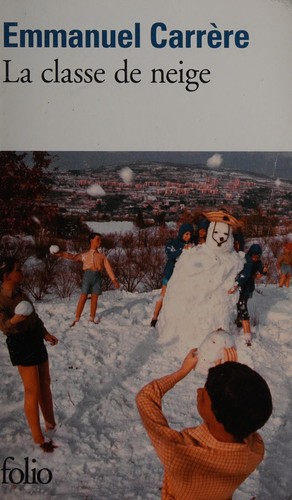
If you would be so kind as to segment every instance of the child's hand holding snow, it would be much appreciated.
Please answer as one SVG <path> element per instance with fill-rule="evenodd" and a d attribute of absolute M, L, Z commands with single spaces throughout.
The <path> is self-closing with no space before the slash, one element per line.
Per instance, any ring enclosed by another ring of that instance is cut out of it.
<path fill-rule="evenodd" d="M 185 358 L 182 364 L 181 369 L 181 370 L 187 374 L 188 373 L 193 369 L 194 369 L 198 361 L 197 353 L 197 349 L 195 348 L 196 349 L 191 349 L 190 351 Z"/>
<path fill-rule="evenodd" d="M 16 306 L 14 311 L 15 315 L 10 319 L 10 324 L 15 325 L 25 320 L 33 311 L 33 307 L 31 303 L 27 301 L 21 301 Z"/>

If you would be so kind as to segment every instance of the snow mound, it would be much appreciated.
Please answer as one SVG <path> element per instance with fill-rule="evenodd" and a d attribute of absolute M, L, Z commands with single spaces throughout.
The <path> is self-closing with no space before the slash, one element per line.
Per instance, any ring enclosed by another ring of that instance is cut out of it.
<path fill-rule="evenodd" d="M 106 500 L 159 500 L 163 470 L 139 418 L 135 403 L 136 393 L 148 382 L 178 369 L 187 350 L 180 354 L 170 350 L 170 341 L 161 339 L 156 328 L 149 327 L 153 311 L 153 298 L 158 296 L 159 290 L 141 294 L 114 290 L 102 293 L 98 305 L 99 325 L 89 325 L 90 301 L 86 302 L 84 313 L 74 328 L 69 326 L 75 315 L 78 292 L 69 300 L 51 296 L 36 304 L 37 311 L 48 331 L 60 338 L 57 346 L 48 345 L 55 413 L 58 426 L 53 440 L 59 446 L 49 458 L 33 443 L 23 411 L 23 392 L 16 368 L 11 365 L 5 343 L 5 335 L 0 336 L 1 412 L 0 416 L 1 436 L 0 464 L 8 457 L 14 457 L 6 466 L 24 469 L 24 458 L 29 456 L 29 471 L 34 466 L 37 471 L 48 467 L 54 476 L 49 484 L 1 484 L 1 496 L 3 500 L 75 499 Z M 266 451 L 264 460 L 260 466 L 240 487 L 233 495 L 233 500 L 288 500 L 291 495 L 291 473 L 292 449 L 291 444 L 292 426 L 291 387 L 292 365 L 291 309 L 292 289 L 281 289 L 277 286 L 260 284 L 249 303 L 253 333 L 252 347 L 246 347 L 242 330 L 237 328 L 234 335 L 239 362 L 247 364 L 263 376 L 271 389 L 274 407 L 272 416 L 260 432 L 265 442 Z M 200 424 L 201 420 L 196 409 L 195 396 L 197 388 L 204 386 L 206 377 L 195 370 L 164 397 L 164 412 L 172 428 L 180 429 Z M 14 476 L 16 482 L 20 476 L 16 472 Z M 211 309 L 215 305 L 210 301 Z M 195 341 L 193 347 L 199 347 Z"/>

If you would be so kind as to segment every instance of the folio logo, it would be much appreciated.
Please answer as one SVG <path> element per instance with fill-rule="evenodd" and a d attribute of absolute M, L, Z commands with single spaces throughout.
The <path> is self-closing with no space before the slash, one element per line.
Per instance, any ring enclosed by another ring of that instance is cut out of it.
<path fill-rule="evenodd" d="M 8 484 L 10 483 L 15 485 L 18 484 L 47 484 L 51 482 L 53 477 L 51 470 L 47 468 L 43 468 L 39 469 L 30 465 L 30 460 L 28 456 L 24 458 L 24 468 L 14 467 L 10 467 L 14 464 L 9 463 L 9 461 L 13 462 L 15 460 L 14 457 L 6 457 L 3 462 L 3 465 L 1 469 L 2 473 L 2 484 Z M 32 458 L 31 462 L 33 466 L 36 462 L 36 459 Z"/>

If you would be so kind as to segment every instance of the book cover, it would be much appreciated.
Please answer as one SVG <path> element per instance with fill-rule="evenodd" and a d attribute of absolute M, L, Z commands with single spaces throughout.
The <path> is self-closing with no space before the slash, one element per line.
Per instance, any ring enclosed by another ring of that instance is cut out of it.
<path fill-rule="evenodd" d="M 79 323 L 70 329 L 80 291 L 80 272 L 66 297 L 61 297 L 60 285 L 65 265 L 58 267 L 58 289 L 34 297 L 35 308 L 51 333 L 59 338 L 59 345 L 48 346 L 57 430 L 53 438 L 58 447 L 50 456 L 34 446 L 23 412 L 23 390 L 16 367 L 11 365 L 3 335 L 1 341 L 1 369 L 3 388 L 1 403 L 1 498 L 5 498 L 156 499 L 160 498 L 163 470 L 142 427 L 135 405 L 135 395 L 144 384 L 179 367 L 181 352 L 174 353 L 171 341 L 161 340 L 157 329 L 149 326 L 159 291 L 157 277 L 164 264 L 163 257 L 139 231 L 140 258 L 154 273 L 144 289 L 146 272 L 134 260 L 129 240 L 125 240 L 133 226 L 177 224 L 195 207 L 216 209 L 219 204 L 255 215 L 261 237 L 278 236 L 285 244 L 291 237 L 292 95 L 291 78 L 292 5 L 290 0 L 183 0 L 179 2 L 172 0 L 85 0 L 50 0 L 1 0 L 0 43 L 0 108 L 1 118 L 0 149 L 3 173 L 1 251 L 12 254 L 16 247 L 19 256 L 29 255 L 32 229 L 39 253 L 26 261 L 27 271 L 42 260 L 50 245 L 79 241 L 71 251 L 80 251 L 80 236 L 87 221 L 91 230 L 103 232 L 110 261 L 123 269 L 124 290 L 107 289 L 98 301 L 99 325 L 88 324 L 89 300 Z M 291 343 L 289 339 L 291 289 L 278 289 L 274 254 L 271 249 L 264 256 L 272 262 L 273 284 L 261 283 L 251 305 L 256 338 L 250 353 L 238 342 L 239 359 L 262 373 L 272 389 L 275 412 L 262 433 L 266 444 L 266 457 L 260 468 L 242 484 L 232 497 L 236 500 L 288 499 L 291 492 L 289 439 Z M 205 380 L 199 373 L 191 378 L 195 388 L 190 395 L 188 379 L 165 400 L 170 425 L 178 429 L 199 424 L 193 393 Z M 38 170 L 31 170 L 34 165 L 49 173 L 55 182 L 50 200 L 37 184 Z M 122 256 L 110 252 L 123 238 L 132 262 L 122 266 Z M 58 224 L 63 224 L 58 242 L 49 237 L 50 221 L 58 235 Z M 59 216 L 71 212 L 72 219 L 67 229 Z M 105 239 L 115 229 L 121 240 Z M 135 282 L 125 273 L 135 265 Z M 50 266 L 43 275 L 55 272 Z M 268 230 L 264 225 L 265 216 L 269 221 Z"/>

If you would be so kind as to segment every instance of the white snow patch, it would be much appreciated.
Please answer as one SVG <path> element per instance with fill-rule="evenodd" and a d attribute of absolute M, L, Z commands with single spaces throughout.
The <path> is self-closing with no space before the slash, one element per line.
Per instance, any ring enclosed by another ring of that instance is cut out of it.
<path fill-rule="evenodd" d="M 135 227 L 133 223 L 128 221 L 117 221 L 103 222 L 87 221 L 85 222 L 90 229 L 91 230 L 95 232 L 100 232 L 101 234 L 116 233 L 121 233 L 133 231 Z"/>
<path fill-rule="evenodd" d="M 58 498 L 62 499 L 119 500 L 159 500 L 163 471 L 141 423 L 135 404 L 135 395 L 142 386 L 151 380 L 178 369 L 181 362 L 181 356 L 171 350 L 170 342 L 160 339 L 156 329 L 149 327 L 153 311 L 153 297 L 157 295 L 157 291 L 139 294 L 117 290 L 106 292 L 99 299 L 98 311 L 101 321 L 97 326 L 88 323 L 90 301 L 87 301 L 81 321 L 73 328 L 68 327 L 74 317 L 78 293 L 71 300 L 50 298 L 35 305 L 48 331 L 60 338 L 57 346 L 48 345 L 55 413 L 58 425 L 53 441 L 59 446 L 50 457 L 33 444 L 23 411 L 23 390 L 17 369 L 11 365 L 5 343 L 5 335 L 0 336 L 1 410 L 0 421 L 1 433 L 0 470 L 6 457 L 13 457 L 15 461 L 8 462 L 10 467 L 24 468 L 24 457 L 29 457 L 31 467 L 51 469 L 53 477 L 49 484 L 1 484 L 1 499 L 6 500 L 18 500 Z M 233 496 L 233 500 L 249 500 L 254 497 L 258 500 L 283 500 L 291 497 L 292 421 L 291 391 L 292 341 L 291 309 L 292 289 L 284 290 L 272 285 L 261 285 L 248 304 L 258 310 L 258 324 L 253 329 L 253 346 L 248 348 L 244 344 L 242 330 L 237 329 L 234 335 L 239 361 L 246 363 L 259 372 L 267 381 L 271 389 L 274 403 L 274 411 L 269 421 L 260 432 L 266 444 L 265 458 L 261 465 L 240 487 Z M 199 424 L 201 420 L 197 412 L 195 400 L 196 389 L 204 384 L 206 377 L 195 371 L 164 397 L 164 411 L 171 425 L 178 429 Z M 216 296 L 209 301 L 210 312 L 217 311 Z"/>

